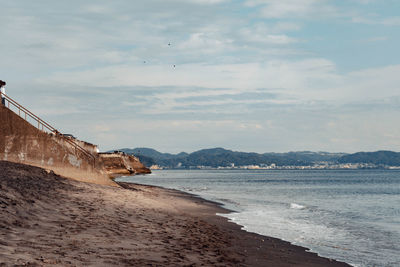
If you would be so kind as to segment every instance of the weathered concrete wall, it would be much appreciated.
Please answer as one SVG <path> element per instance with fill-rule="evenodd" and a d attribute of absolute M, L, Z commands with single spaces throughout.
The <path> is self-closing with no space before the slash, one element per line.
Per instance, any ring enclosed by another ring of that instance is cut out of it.
<path fill-rule="evenodd" d="M 76 143 L 83 148 L 92 154 L 96 156 L 98 156 L 98 147 L 96 145 L 88 143 L 88 142 L 83 141 L 75 139 L 75 143 Z"/>
<path fill-rule="evenodd" d="M 53 170 L 55 172 L 60 175 L 77 180 L 101 184 L 112 185 L 117 185 L 110 180 L 104 172 L 102 164 L 94 150 L 89 150 L 97 159 L 96 167 L 89 157 L 82 152 L 78 150 L 59 136 L 39 130 L 10 110 L 0 104 L 0 159 L 8 161 L 22 163 Z"/>

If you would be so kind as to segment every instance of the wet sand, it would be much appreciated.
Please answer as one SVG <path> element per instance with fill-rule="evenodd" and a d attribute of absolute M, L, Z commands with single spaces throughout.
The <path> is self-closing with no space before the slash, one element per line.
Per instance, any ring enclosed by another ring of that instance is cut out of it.
<path fill-rule="evenodd" d="M 241 231 L 239 226 L 214 213 L 229 212 L 212 202 L 178 191 L 149 186 L 124 183 L 119 183 L 121 188 L 85 183 L 66 179 L 36 167 L 0 161 L 0 266 L 12 266 L 16 265 L 31 266 L 349 266 L 349 265 L 320 257 L 313 253 L 308 253 L 305 248 L 295 246 L 281 240 Z"/>

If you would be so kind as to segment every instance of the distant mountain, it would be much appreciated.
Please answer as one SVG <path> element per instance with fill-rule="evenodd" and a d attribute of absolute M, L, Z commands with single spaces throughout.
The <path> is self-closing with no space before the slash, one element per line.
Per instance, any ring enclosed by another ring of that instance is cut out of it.
<path fill-rule="evenodd" d="M 139 148 L 131 149 L 125 148 L 118 151 L 120 151 L 137 156 L 146 166 L 150 166 L 156 164 L 163 167 L 174 168 L 191 168 L 199 166 L 218 167 L 255 165 L 269 165 L 274 164 L 278 166 L 304 166 L 311 165 L 318 162 L 336 162 L 338 159 L 347 154 L 341 153 L 315 152 L 306 151 L 300 152 L 278 153 L 266 153 L 262 154 L 256 153 L 239 152 L 218 148 L 204 149 L 189 154 L 184 152 L 178 154 L 162 153 L 150 148 Z"/>
<path fill-rule="evenodd" d="M 391 151 L 378 151 L 376 152 L 360 152 L 352 154 L 345 155 L 339 158 L 338 161 L 340 163 L 366 163 L 378 165 L 396 166 L 400 166 L 400 153 Z"/>

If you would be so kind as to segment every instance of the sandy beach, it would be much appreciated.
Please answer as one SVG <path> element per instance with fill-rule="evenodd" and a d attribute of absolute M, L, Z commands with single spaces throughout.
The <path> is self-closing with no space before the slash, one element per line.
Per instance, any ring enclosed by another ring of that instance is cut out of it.
<path fill-rule="evenodd" d="M 320 257 L 313 253 L 306 252 L 306 249 L 277 239 L 250 233 L 240 230 L 240 226 L 229 222 L 215 213 L 229 212 L 216 204 L 182 192 L 156 187 L 124 183 L 118 183 L 122 188 L 79 182 L 64 178 L 43 169 L 15 163 L 0 161 L 0 266 L 185 266 L 350 266 L 346 264 Z"/>

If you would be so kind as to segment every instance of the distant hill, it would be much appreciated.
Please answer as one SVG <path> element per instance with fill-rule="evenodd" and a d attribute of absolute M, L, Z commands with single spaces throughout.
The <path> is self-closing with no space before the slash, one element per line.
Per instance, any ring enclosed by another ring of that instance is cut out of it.
<path fill-rule="evenodd" d="M 400 166 L 400 153 L 391 151 L 378 151 L 376 152 L 360 152 L 352 154 L 345 155 L 339 158 L 338 161 L 340 163 L 368 163 L 378 165 L 396 166 Z"/>
<path fill-rule="evenodd" d="M 150 157 L 154 159 L 168 159 L 180 157 L 184 157 L 188 155 L 187 153 L 183 152 L 180 153 L 175 155 L 174 154 L 166 153 L 162 153 L 155 150 L 151 148 L 135 148 L 133 149 L 125 148 L 123 149 L 119 149 L 119 150 L 129 154 L 146 155 L 144 156 Z"/>
<path fill-rule="evenodd" d="M 163 167 L 174 168 L 188 168 L 200 166 L 217 167 L 225 167 L 235 165 L 235 166 L 258 165 L 269 165 L 274 164 L 278 166 L 287 166 L 291 165 L 296 166 L 305 166 L 320 162 L 337 162 L 338 159 L 347 154 L 341 153 L 315 152 L 306 151 L 300 152 L 278 153 L 267 153 L 261 154 L 257 153 L 239 152 L 218 148 L 204 149 L 189 154 L 184 152 L 178 154 L 162 153 L 150 148 L 137 148 L 133 149 L 126 148 L 118 150 L 120 151 L 137 156 L 146 166 L 150 166 L 156 164 Z"/>
<path fill-rule="evenodd" d="M 128 154 L 134 155 L 139 158 L 140 161 L 147 166 L 157 165 L 165 167 L 174 167 L 178 165 L 183 159 L 189 155 L 188 153 L 182 152 L 178 154 L 162 153 L 155 150 L 151 148 L 136 148 L 132 149 L 126 148 L 121 149 L 117 150 L 122 151 Z"/>
<path fill-rule="evenodd" d="M 264 155 L 269 156 L 275 156 L 292 160 L 296 160 L 309 162 L 313 163 L 320 162 L 329 162 L 333 163 L 337 161 L 341 156 L 348 155 L 345 153 L 338 153 L 322 152 L 300 151 L 298 152 L 276 153 L 264 153 Z"/>

